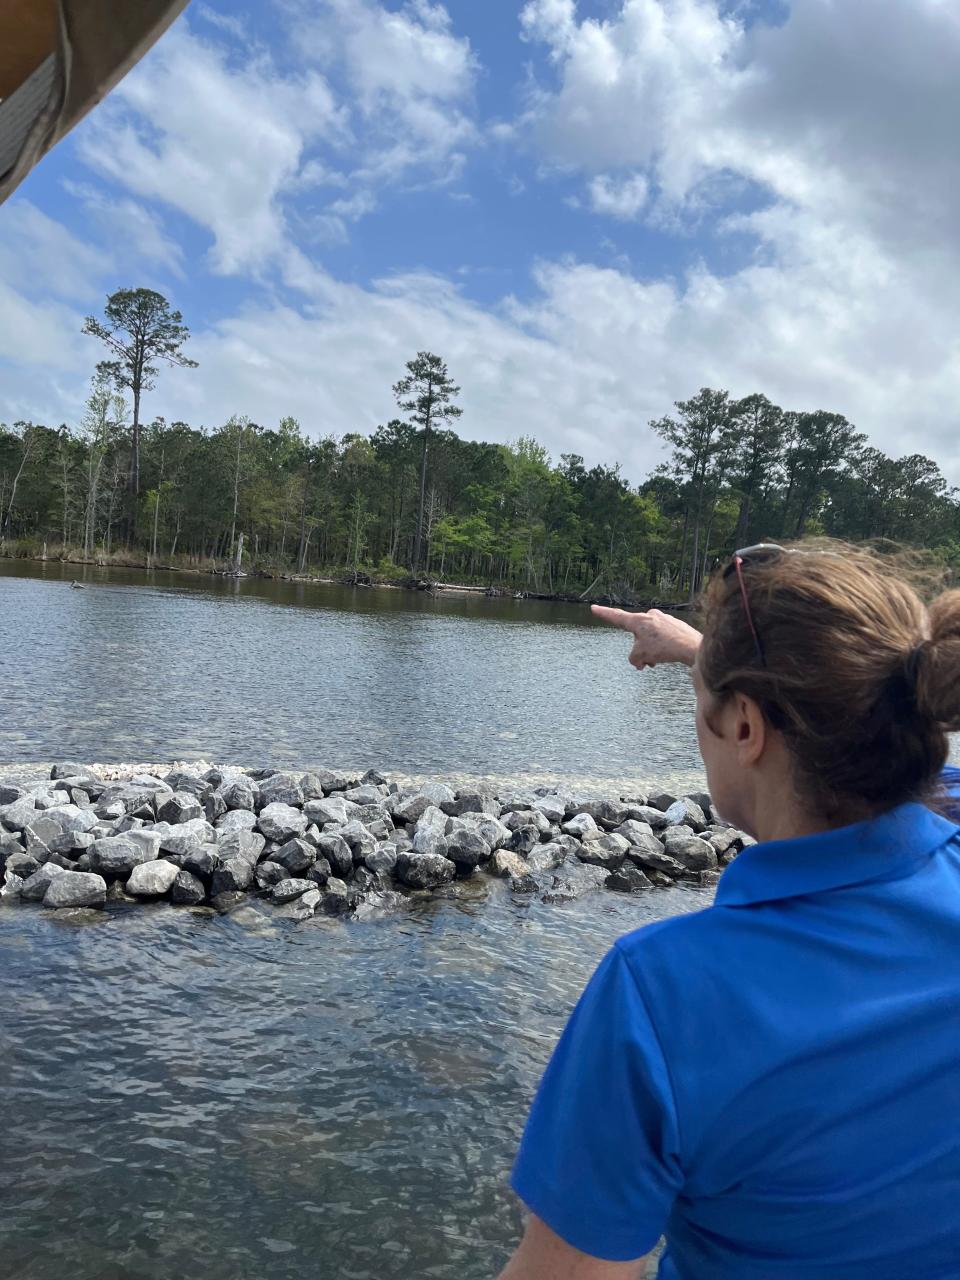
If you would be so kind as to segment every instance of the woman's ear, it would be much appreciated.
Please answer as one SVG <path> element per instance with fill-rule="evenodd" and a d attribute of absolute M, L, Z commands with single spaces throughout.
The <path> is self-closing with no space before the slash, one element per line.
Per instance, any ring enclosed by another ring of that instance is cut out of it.
<path fill-rule="evenodd" d="M 734 738 L 739 764 L 743 767 L 750 767 L 756 764 L 762 755 L 767 741 L 768 725 L 758 704 L 751 698 L 742 694 L 737 694 L 735 699 Z"/>

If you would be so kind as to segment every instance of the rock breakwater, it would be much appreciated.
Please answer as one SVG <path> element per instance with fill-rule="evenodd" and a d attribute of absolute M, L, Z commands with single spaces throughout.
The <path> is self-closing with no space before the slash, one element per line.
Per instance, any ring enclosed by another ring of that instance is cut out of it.
<path fill-rule="evenodd" d="M 564 789 L 462 787 L 456 790 L 439 781 L 410 785 L 390 780 L 378 772 L 261 770 L 177 766 L 163 776 L 139 771 L 118 779 L 117 772 L 64 761 L 39 778 L 26 770 L 0 777 L 0 898 L 6 904 L 33 903 L 52 909 L 99 907 L 112 902 L 169 902 L 228 910 L 250 893 L 267 899 L 279 915 L 298 920 L 318 914 L 373 918 L 401 910 L 410 896 L 443 892 L 454 882 L 480 874 L 503 878 L 514 892 L 558 903 L 599 889 L 643 894 L 679 882 L 713 886 L 723 868 L 752 839 L 716 819 L 709 796 L 637 792 L 612 798 L 580 797 Z"/>

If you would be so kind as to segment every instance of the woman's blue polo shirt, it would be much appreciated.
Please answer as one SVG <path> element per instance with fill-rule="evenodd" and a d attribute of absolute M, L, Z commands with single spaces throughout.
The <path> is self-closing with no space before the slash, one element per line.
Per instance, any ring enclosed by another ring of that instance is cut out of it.
<path fill-rule="evenodd" d="M 621 939 L 600 965 L 572 1016 L 541 1082 L 513 1173 L 513 1187 L 528 1207 L 576 1249 L 605 1260 L 631 1260 L 646 1254 L 665 1232 L 669 1245 L 659 1273 L 666 1280 L 903 1280 L 907 1276 L 933 1280 L 960 1275 L 960 827 L 920 804 L 906 804 L 879 818 L 823 834 L 751 846 L 725 871 L 710 909 L 653 924 Z"/>

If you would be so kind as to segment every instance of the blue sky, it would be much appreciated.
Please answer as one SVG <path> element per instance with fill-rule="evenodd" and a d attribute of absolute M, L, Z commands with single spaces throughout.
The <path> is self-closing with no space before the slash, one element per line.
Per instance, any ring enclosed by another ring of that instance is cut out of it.
<path fill-rule="evenodd" d="M 165 373 L 145 409 L 211 427 L 240 412 L 266 424 L 293 413 L 312 434 L 371 429 L 394 413 L 389 389 L 417 349 L 438 350 L 463 388 L 463 433 L 502 441 L 533 433 L 552 450 L 620 464 L 637 481 L 663 456 L 647 422 L 704 384 L 766 393 L 788 407 L 842 411 L 889 453 L 927 452 L 960 482 L 959 162 L 952 132 L 960 103 L 960 13 L 944 0 L 758 0 L 749 4 L 704 0 L 317 0 L 196 0 L 146 59 L 0 209 L 0 419 L 78 420 L 97 351 L 79 326 L 114 287 L 144 284 L 161 290 L 185 313 L 198 370 Z"/>

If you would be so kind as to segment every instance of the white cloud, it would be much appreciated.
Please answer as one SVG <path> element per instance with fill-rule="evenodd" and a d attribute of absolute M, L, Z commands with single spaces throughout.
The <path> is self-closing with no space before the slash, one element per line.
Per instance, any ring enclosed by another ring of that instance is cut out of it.
<path fill-rule="evenodd" d="M 79 137 L 80 155 L 91 167 L 142 197 L 173 206 L 212 232 L 214 240 L 210 265 L 218 272 L 256 271 L 281 251 L 287 232 L 281 196 L 296 178 L 308 143 L 319 136 L 342 137 L 346 121 L 322 75 L 312 70 L 300 76 L 281 76 L 274 67 L 254 61 L 236 68 L 220 46 L 202 40 L 181 23 L 166 36 L 139 68 L 127 78 Z"/>
<path fill-rule="evenodd" d="M 603 173 L 591 179 L 588 189 L 591 208 L 596 213 L 610 216 L 619 220 L 628 221 L 638 218 L 647 203 L 649 191 L 649 185 L 642 173 L 621 179 Z"/>

